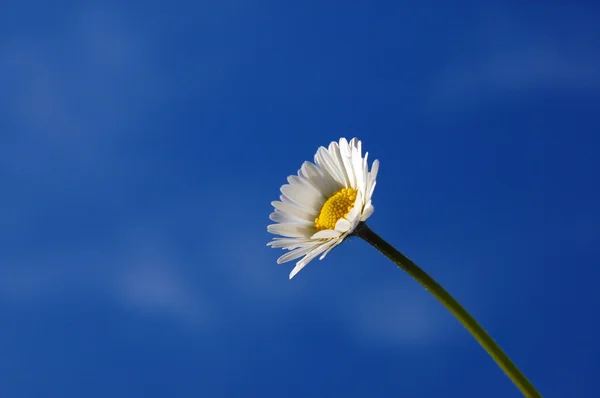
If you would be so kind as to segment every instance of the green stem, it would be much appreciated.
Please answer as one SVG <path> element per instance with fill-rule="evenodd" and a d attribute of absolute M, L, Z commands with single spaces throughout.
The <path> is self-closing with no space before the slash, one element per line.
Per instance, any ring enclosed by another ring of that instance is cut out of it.
<path fill-rule="evenodd" d="M 441 302 L 462 324 L 488 353 L 519 389 L 525 397 L 541 397 L 541 395 L 510 359 L 469 313 L 440 285 L 424 271 L 413 262 L 380 237 L 362 222 L 355 231 L 355 235 L 360 237 L 369 243 L 391 260 L 400 268 L 410 275 Z"/>

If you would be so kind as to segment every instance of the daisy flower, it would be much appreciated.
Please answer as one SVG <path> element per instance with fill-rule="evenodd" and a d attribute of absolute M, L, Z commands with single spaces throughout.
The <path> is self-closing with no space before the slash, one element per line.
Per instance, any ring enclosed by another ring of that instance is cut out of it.
<path fill-rule="evenodd" d="M 319 255 L 321 260 L 334 248 L 351 235 L 358 236 L 378 250 L 419 283 L 454 315 L 479 343 L 526 397 L 541 397 L 538 391 L 474 318 L 438 283 L 416 264 L 369 228 L 364 221 L 375 212 L 371 200 L 375 186 L 379 164 L 376 159 L 368 171 L 367 152 L 363 158 L 361 142 L 355 138 L 349 142 L 342 138 L 337 142 L 332 142 L 328 148 L 320 147 L 314 157 L 314 163 L 306 161 L 296 175 L 288 177 L 288 184 L 282 185 L 280 201 L 271 202 L 275 209 L 269 218 L 276 223 L 268 226 L 269 233 L 282 236 L 272 240 L 267 245 L 276 248 L 280 248 L 290 251 L 278 258 L 278 264 L 300 259 L 290 274 L 290 280 L 307 264 Z"/>
<path fill-rule="evenodd" d="M 289 275 L 290 280 L 307 264 L 319 255 L 321 260 L 335 247 L 354 232 L 357 226 L 371 216 L 374 210 L 371 200 L 376 183 L 379 162 L 375 160 L 369 172 L 368 167 L 368 152 L 363 158 L 361 141 L 355 138 L 349 141 L 342 137 L 339 142 L 332 142 L 328 148 L 320 147 L 314 157 L 314 163 L 306 161 L 296 175 L 288 176 L 287 183 L 281 187 L 280 201 L 272 202 L 274 211 L 269 218 L 277 224 L 268 225 L 268 231 L 273 234 L 283 236 L 269 241 L 268 246 L 290 250 L 276 260 L 280 264 L 301 258 Z"/>

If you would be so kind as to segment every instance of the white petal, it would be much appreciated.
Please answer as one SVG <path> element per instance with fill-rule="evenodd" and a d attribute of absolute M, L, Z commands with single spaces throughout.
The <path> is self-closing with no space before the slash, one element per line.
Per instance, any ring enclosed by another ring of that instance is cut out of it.
<path fill-rule="evenodd" d="M 368 191 L 369 185 L 368 160 L 368 152 L 366 152 L 364 158 L 362 158 L 362 162 L 361 166 L 363 179 L 362 182 L 362 188 L 365 192 L 366 193 Z"/>
<path fill-rule="evenodd" d="M 305 162 L 301 169 L 301 174 L 313 185 L 320 191 L 322 195 L 326 198 L 330 197 L 334 192 L 338 191 L 342 187 L 330 174 L 326 172 L 322 169 L 310 162 Z"/>
<path fill-rule="evenodd" d="M 273 221 L 279 223 L 295 223 L 300 224 L 311 225 L 315 222 L 301 219 L 295 216 L 288 213 L 285 213 L 279 210 L 274 211 L 276 212 L 271 213 L 269 218 Z"/>
<path fill-rule="evenodd" d="M 339 245 L 339 243 L 341 243 L 341 239 L 340 241 L 328 248 L 319 258 L 319 260 L 323 260 L 329 252 Z"/>
<path fill-rule="evenodd" d="M 315 210 L 308 208 L 307 207 L 297 203 L 292 200 L 284 194 L 280 195 L 280 201 L 287 204 L 291 205 L 299 209 L 308 214 L 317 214 L 317 212 L 315 212 Z"/>
<path fill-rule="evenodd" d="M 291 280 L 301 269 L 305 267 L 307 263 L 302 263 L 298 262 L 294 268 L 292 270 L 289 275 L 289 279 Z"/>
<path fill-rule="evenodd" d="M 358 156 L 362 158 L 362 145 L 361 141 L 356 138 L 352 138 L 349 142 L 349 146 L 351 154 L 354 150 L 358 155 Z"/>
<path fill-rule="evenodd" d="M 345 186 L 345 178 L 336 161 L 332 159 L 328 150 L 324 147 L 320 147 L 315 156 L 315 162 L 329 173 L 333 179 L 337 181 L 341 185 Z"/>
<path fill-rule="evenodd" d="M 356 148 L 352 148 L 349 158 L 349 163 L 354 175 L 353 188 L 359 190 L 363 190 L 363 179 L 364 181 L 362 166 L 362 159 L 359 152 Z"/>
<path fill-rule="evenodd" d="M 367 193 L 367 198 L 370 200 L 373 195 L 374 190 L 376 185 L 376 181 L 372 181 L 372 183 L 368 192 Z"/>
<path fill-rule="evenodd" d="M 340 232 L 335 230 L 323 230 L 316 233 L 311 236 L 311 239 L 329 239 L 338 237 L 340 234 Z"/>
<path fill-rule="evenodd" d="M 351 175 L 351 166 L 348 162 L 348 158 L 349 154 L 348 144 L 345 138 L 341 138 L 339 143 L 332 142 L 329 147 L 329 151 L 331 156 L 336 162 L 344 177 L 344 183 L 345 187 L 349 187 L 353 186 L 353 175 Z"/>
<path fill-rule="evenodd" d="M 375 160 L 372 165 L 371 167 L 370 176 L 373 181 L 375 181 L 376 180 L 379 168 L 379 161 L 377 160 Z"/>
<path fill-rule="evenodd" d="M 291 279 L 303 268 L 311 261 L 316 257 L 326 250 L 332 246 L 330 245 L 336 245 L 335 241 L 331 241 L 335 243 L 326 243 L 316 248 L 311 252 L 305 256 L 302 260 L 298 261 L 296 265 L 289 275 L 289 279 Z"/>
<path fill-rule="evenodd" d="M 298 249 L 295 250 L 290 252 L 286 253 L 278 258 L 277 263 L 280 264 L 290 261 L 294 260 L 305 255 L 315 248 L 317 246 L 315 243 L 315 245 Z"/>
<path fill-rule="evenodd" d="M 288 182 L 292 185 L 299 185 L 303 189 L 309 190 L 314 195 L 320 198 L 324 201 L 326 199 L 321 191 L 314 186 L 311 182 L 303 177 L 299 176 L 288 176 Z"/>
<path fill-rule="evenodd" d="M 281 202 L 277 201 L 270 202 L 274 208 L 279 210 L 290 215 L 306 221 L 314 221 L 317 214 L 306 211 L 290 203 Z"/>
<path fill-rule="evenodd" d="M 377 160 L 376 159 L 373 163 L 371 170 L 372 171 L 368 173 L 368 179 L 365 199 L 368 201 L 371 197 L 373 193 L 375 187 L 377 174 L 378 173 L 379 165 L 379 161 Z"/>
<path fill-rule="evenodd" d="M 299 172 L 300 175 L 307 179 L 310 179 L 314 177 L 323 177 L 325 174 L 322 169 L 316 166 L 316 165 L 309 161 L 305 161 L 302 166 Z"/>
<path fill-rule="evenodd" d="M 352 225 L 349 221 L 344 218 L 342 218 L 338 220 L 335 227 L 335 230 L 341 233 L 344 233 L 351 229 Z"/>
<path fill-rule="evenodd" d="M 285 224 L 274 224 L 268 225 L 267 229 L 270 233 L 287 237 L 310 237 L 314 232 L 314 228 L 310 228 L 304 225 L 296 224 L 291 224 L 287 223 Z"/>
<path fill-rule="evenodd" d="M 354 224 L 354 221 L 359 218 L 362 211 L 363 206 L 362 203 L 363 203 L 362 192 L 358 191 L 354 206 L 346 216 L 345 219 L 349 221 L 352 224 Z"/>
<path fill-rule="evenodd" d="M 290 250 L 300 247 L 305 247 L 308 243 L 313 244 L 314 242 L 307 238 L 275 238 L 266 245 L 274 248 L 280 248 Z"/>
<path fill-rule="evenodd" d="M 298 185 L 294 185 L 286 184 L 281 187 L 281 192 L 289 199 L 293 202 L 313 211 L 317 213 L 320 209 L 322 201 L 320 197 L 313 192 L 305 189 Z"/>
<path fill-rule="evenodd" d="M 374 206 L 371 205 L 371 202 L 369 202 L 365 207 L 365 209 L 364 209 L 360 219 L 361 221 L 365 221 L 373 214 L 374 210 Z"/>

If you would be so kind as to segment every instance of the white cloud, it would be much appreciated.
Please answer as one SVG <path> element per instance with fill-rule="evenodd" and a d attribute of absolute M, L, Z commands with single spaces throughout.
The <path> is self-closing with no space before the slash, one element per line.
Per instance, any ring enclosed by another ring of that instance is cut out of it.
<path fill-rule="evenodd" d="M 59 28 L 26 35 L 7 35 L 0 44 L 0 117 L 3 121 L 3 133 L 0 137 L 0 166 L 8 179 L 4 194 L 0 200 L 0 214 L 4 227 L 2 234 L 20 244 L 49 231 L 37 232 L 38 224 L 49 216 L 58 219 L 54 212 L 68 212 L 71 205 L 86 214 L 90 208 L 104 208 L 96 202 L 128 198 L 141 179 L 152 172 L 154 164 L 137 158 L 137 151 L 128 150 L 128 143 L 143 136 L 142 122 L 165 100 L 165 78 L 161 76 L 143 30 L 136 31 L 135 21 L 123 20 L 118 13 L 103 8 L 65 10 Z M 12 305 L 34 305 L 48 300 L 67 301 L 90 297 L 102 298 L 134 311 L 154 316 L 167 316 L 191 324 L 205 326 L 209 324 L 209 305 L 184 270 L 188 264 L 177 256 L 177 249 L 170 244 L 168 222 L 153 213 L 149 221 L 115 218 L 112 222 L 112 236 L 90 233 L 91 238 L 83 242 L 59 224 L 60 236 L 50 248 L 38 248 L 37 252 L 4 251 L 0 256 L 0 302 Z M 64 215 L 70 227 L 78 214 Z M 178 216 L 175 211 L 165 217 Z"/>
<path fill-rule="evenodd" d="M 426 107 L 447 111 L 470 109 L 476 106 L 482 101 L 516 95 L 522 96 L 541 90 L 560 92 L 567 90 L 587 91 L 596 93 L 600 91 L 600 54 L 595 50 L 596 46 L 590 36 L 576 33 L 581 32 L 592 33 L 598 29 L 589 27 L 590 22 L 582 19 L 578 25 L 570 27 L 570 33 L 556 37 L 554 28 L 541 23 L 525 25 L 511 18 L 493 17 L 483 17 L 480 30 L 472 32 L 473 45 L 461 53 L 457 53 L 455 60 L 446 64 L 442 64 L 436 75 L 432 76 L 430 87 L 426 91 Z"/>
<path fill-rule="evenodd" d="M 419 346 L 439 343 L 442 339 L 449 336 L 446 322 L 447 318 L 440 310 L 440 305 L 426 292 L 419 286 L 412 287 L 402 290 L 396 286 L 361 292 L 351 310 L 352 320 L 351 324 L 357 334 L 369 344 L 380 345 L 388 345 Z"/>
<path fill-rule="evenodd" d="M 60 30 L 46 32 L 40 31 L 38 35 L 19 35 L 7 36 L 0 45 L 0 86 L 3 92 L 0 115 L 4 121 L 4 133 L 0 142 L 0 164 L 16 175 L 27 177 L 45 176 L 54 168 L 64 166 L 63 174 L 103 169 L 109 154 L 113 162 L 121 160 L 115 149 L 125 135 L 139 134 L 133 127 L 150 111 L 161 103 L 164 91 L 146 44 L 132 29 L 131 24 L 122 23 L 116 14 L 96 9 L 76 13 L 70 18 L 66 16 Z"/>
<path fill-rule="evenodd" d="M 156 258 L 149 258 L 146 262 L 126 268 L 116 276 L 114 291 L 115 295 L 124 305 L 133 310 L 152 315 L 165 315 L 184 322 L 189 325 L 196 326 L 206 326 L 209 322 L 209 304 L 198 297 L 198 293 L 185 279 L 184 272 L 178 271 L 175 265 L 167 262 L 157 263 Z"/>
<path fill-rule="evenodd" d="M 144 237 L 117 234 L 120 241 L 90 242 L 87 247 L 73 245 L 49 252 L 28 256 L 20 255 L 8 263 L 5 258 L 0 276 L 0 299 L 6 304 L 21 306 L 36 305 L 42 302 L 73 302 L 88 297 L 102 298 L 133 311 L 152 316 L 167 317 L 183 322 L 188 326 L 206 327 L 211 325 L 210 308 L 207 300 L 194 287 L 185 271 L 185 264 L 178 260 L 175 249 L 168 246 L 160 236 Z"/>
<path fill-rule="evenodd" d="M 600 90 L 600 83 L 599 60 L 579 55 L 575 59 L 555 48 L 532 47 L 519 49 L 501 54 L 487 54 L 447 69 L 437 81 L 434 95 L 436 103 L 448 106 L 457 105 L 471 104 L 478 100 L 488 98 L 493 95 L 510 94 L 521 94 L 525 91 L 547 88 L 556 89 L 571 89 L 595 91 Z"/>

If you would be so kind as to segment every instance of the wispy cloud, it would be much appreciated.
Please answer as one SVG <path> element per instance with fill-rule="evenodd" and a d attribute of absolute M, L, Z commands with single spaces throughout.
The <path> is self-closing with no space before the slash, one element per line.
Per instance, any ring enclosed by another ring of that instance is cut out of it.
<path fill-rule="evenodd" d="M 168 317 L 191 326 L 206 327 L 210 325 L 210 307 L 208 302 L 194 286 L 185 270 L 187 265 L 176 256 L 177 251 L 168 246 L 166 238 L 158 236 L 142 238 L 125 234 L 116 234 L 118 238 L 114 240 L 90 242 L 83 245 L 73 244 L 32 255 L 18 255 L 9 261 L 4 257 L 0 281 L 0 299 L 6 304 L 21 306 L 35 305 L 48 302 L 75 303 L 86 297 L 103 299 L 128 309 L 152 316 Z"/>
<path fill-rule="evenodd" d="M 440 342 L 443 338 L 451 336 L 453 328 L 448 328 L 446 315 L 441 311 L 440 305 L 419 286 L 402 289 L 387 287 L 362 292 L 358 297 L 349 314 L 349 323 L 359 337 L 369 344 L 376 345 L 390 345 L 417 346 L 435 344 Z"/>
<path fill-rule="evenodd" d="M 0 166 L 5 177 L 5 194 L 0 200 L 0 215 L 3 220 L 2 236 L 23 242 L 30 240 L 40 221 L 53 211 L 50 203 L 77 204 L 76 197 L 83 196 L 88 201 L 96 196 L 116 199 L 130 195 L 132 187 L 150 167 L 143 167 L 124 143 L 144 134 L 140 126 L 148 114 L 164 100 L 164 90 L 146 41 L 137 34 L 131 21 L 125 21 L 116 13 L 104 8 L 85 9 L 75 8 L 66 11 L 60 29 L 35 34 L 6 36 L 0 45 L 0 117 L 5 122 L 0 140 Z M 52 246 L 39 248 L 34 252 L 3 251 L 0 255 L 0 298 L 5 304 L 26 305 L 52 300 L 71 301 L 89 295 L 104 297 L 133 310 L 158 315 L 166 315 L 194 323 L 206 323 L 206 304 L 181 273 L 182 261 L 171 257 L 174 252 L 164 241 L 147 234 L 143 239 L 139 239 L 140 226 L 130 219 L 115 221 L 113 237 L 102 236 L 82 242 L 67 233 Z"/>
<path fill-rule="evenodd" d="M 145 43 L 127 24 L 122 23 L 116 14 L 99 9 L 74 13 L 60 29 L 47 34 L 7 36 L 0 46 L 0 86 L 3 92 L 0 114 L 5 121 L 1 157 L 3 167 L 19 175 L 36 176 L 56 165 L 70 164 L 72 174 L 78 170 L 102 167 L 106 157 L 123 138 L 124 134 L 137 134 L 133 127 L 150 111 L 160 103 L 163 90 Z"/>
<path fill-rule="evenodd" d="M 595 43 L 591 38 L 598 29 L 588 26 L 592 22 L 579 18 L 577 25 L 569 27 L 572 34 L 555 36 L 555 27 L 540 23 L 523 24 L 513 18 L 494 15 L 483 17 L 480 30 L 471 32 L 479 45 L 471 46 L 468 52 L 456 54 L 456 58 L 448 64 L 442 64 L 436 75 L 432 77 L 430 87 L 426 92 L 426 107 L 444 111 L 450 111 L 470 109 L 482 101 L 514 95 L 522 96 L 542 90 L 558 91 L 571 90 L 596 92 L 600 91 L 600 55 L 597 51 Z M 593 34 L 577 34 L 577 32 L 585 32 Z M 568 19 L 562 21 L 568 25 Z"/>
<path fill-rule="evenodd" d="M 545 48 L 540 46 L 520 49 L 500 54 L 486 54 L 482 56 L 448 68 L 436 82 L 433 96 L 435 104 L 447 107 L 470 105 L 477 101 L 499 95 L 520 94 L 532 90 L 537 90 L 545 88 L 563 90 L 585 90 L 596 91 L 600 90 L 600 73 L 598 68 L 600 60 L 580 54 L 574 58 L 556 48 Z"/>
<path fill-rule="evenodd" d="M 167 316 L 191 326 L 205 327 L 212 323 L 210 311 L 212 311 L 211 304 L 204 299 L 186 277 L 186 273 L 181 270 L 181 266 L 165 258 L 152 253 L 144 253 L 145 258 L 136 263 L 131 264 L 115 275 L 114 285 L 112 287 L 116 299 L 130 309 L 151 315 Z"/>

